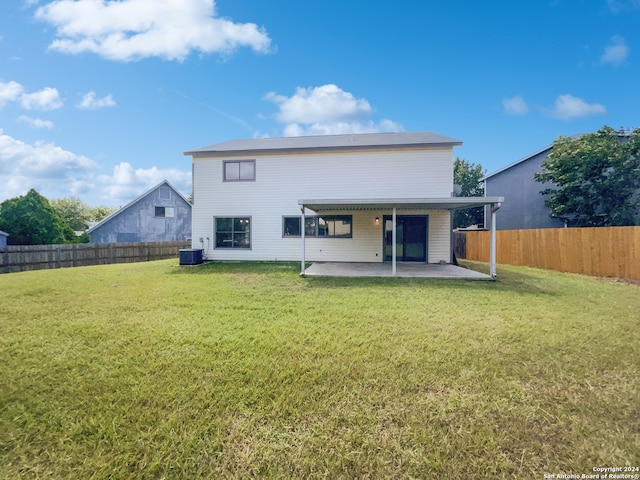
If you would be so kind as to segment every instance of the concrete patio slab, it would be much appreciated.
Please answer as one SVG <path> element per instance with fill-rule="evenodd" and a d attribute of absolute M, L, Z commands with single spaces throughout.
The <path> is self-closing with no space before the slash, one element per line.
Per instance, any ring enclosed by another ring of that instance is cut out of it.
<path fill-rule="evenodd" d="M 304 272 L 305 276 L 352 277 L 392 277 L 392 264 L 386 263 L 328 262 L 314 262 Z M 438 278 L 461 279 L 492 280 L 492 276 L 450 264 L 441 264 L 410 263 L 397 263 L 396 277 L 415 278 Z"/>

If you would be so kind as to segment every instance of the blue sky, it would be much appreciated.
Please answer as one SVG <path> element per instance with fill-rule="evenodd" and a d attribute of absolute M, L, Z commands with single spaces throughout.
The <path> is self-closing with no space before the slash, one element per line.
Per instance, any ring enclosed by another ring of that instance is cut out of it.
<path fill-rule="evenodd" d="M 382 131 L 433 131 L 464 141 L 454 153 L 492 172 L 548 145 L 558 136 L 594 131 L 605 125 L 616 127 L 640 127 L 640 0 L 560 0 L 475 2 L 387 1 L 211 0 L 11 0 L 0 6 L 0 201 L 26 193 L 32 187 L 49 199 L 76 196 L 90 205 L 122 206 L 166 178 L 187 196 L 191 190 L 191 163 L 181 152 L 230 139 Z"/>

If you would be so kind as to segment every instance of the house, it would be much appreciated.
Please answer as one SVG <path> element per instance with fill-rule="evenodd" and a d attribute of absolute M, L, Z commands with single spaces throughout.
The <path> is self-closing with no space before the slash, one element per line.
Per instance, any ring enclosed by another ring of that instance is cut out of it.
<path fill-rule="evenodd" d="M 549 145 L 519 160 L 480 179 L 485 184 L 485 196 L 501 196 L 507 199 L 497 216 L 496 229 L 501 230 L 551 228 L 559 228 L 564 226 L 564 220 L 550 217 L 551 211 L 544 203 L 545 198 L 539 192 L 545 189 L 554 187 L 552 183 L 540 183 L 535 181 L 534 173 L 542 173 L 542 162 L 548 159 L 553 145 Z M 490 217 L 485 214 L 485 227 L 490 227 Z"/>
<path fill-rule="evenodd" d="M 8 238 L 9 234 L 5 232 L 0 230 L 0 247 L 6 247 L 8 243 Z"/>
<path fill-rule="evenodd" d="M 191 236 L 191 221 L 192 207 L 188 200 L 168 182 L 165 180 L 87 230 L 91 243 L 151 242 L 176 241 L 189 240 Z"/>
<path fill-rule="evenodd" d="M 548 188 L 553 188 L 554 184 L 550 182 L 540 183 L 535 180 L 534 174 L 543 172 L 542 163 L 549 158 L 554 145 L 549 145 L 480 179 L 485 185 L 485 196 L 503 196 L 507 201 L 498 214 L 496 228 L 500 230 L 554 228 L 565 227 L 565 219 L 551 217 L 551 209 L 544 204 L 545 197 L 539 193 Z M 629 133 L 622 132 L 617 134 L 618 141 L 622 143 L 628 141 Z M 579 139 L 585 134 L 578 134 L 570 137 L 572 139 Z M 490 218 L 485 214 L 487 228 L 490 226 Z"/>
<path fill-rule="evenodd" d="M 450 263 L 452 259 L 451 240 L 451 212 L 458 208 L 490 204 L 497 210 L 501 199 L 453 197 L 453 147 L 463 144 L 458 140 L 430 132 L 406 132 L 233 140 L 184 152 L 192 157 L 194 194 L 192 248 L 203 249 L 206 260 L 301 260 L 303 274 L 305 261 L 326 262 L 391 262 L 395 274 L 396 262 Z"/>

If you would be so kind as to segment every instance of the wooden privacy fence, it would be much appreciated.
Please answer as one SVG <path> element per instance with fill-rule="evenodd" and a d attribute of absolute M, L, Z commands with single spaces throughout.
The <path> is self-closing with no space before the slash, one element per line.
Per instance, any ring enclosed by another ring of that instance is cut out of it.
<path fill-rule="evenodd" d="M 72 267 L 104 264 L 140 262 L 178 257 L 180 249 L 192 247 L 190 242 L 174 242 L 117 243 L 101 244 L 75 244 L 12 246 L 0 247 L 0 273 L 7 273 L 31 270 Z"/>
<path fill-rule="evenodd" d="M 640 226 L 630 227 L 564 228 L 553 229 L 501 230 L 496 232 L 497 263 L 528 266 L 589 275 L 640 280 Z M 463 258 L 485 262 L 489 261 L 490 231 L 464 231 L 454 233 L 454 249 L 458 258 Z"/>

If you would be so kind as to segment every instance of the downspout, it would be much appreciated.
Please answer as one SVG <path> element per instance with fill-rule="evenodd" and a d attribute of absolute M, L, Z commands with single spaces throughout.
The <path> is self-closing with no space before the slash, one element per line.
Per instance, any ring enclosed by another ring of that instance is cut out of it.
<path fill-rule="evenodd" d="M 490 241 L 490 275 L 493 279 L 497 278 L 496 267 L 496 214 L 497 210 L 501 207 L 501 203 L 491 203 L 491 218 Z"/>
<path fill-rule="evenodd" d="M 393 207 L 392 214 L 392 275 L 396 277 L 396 240 L 397 242 L 396 233 L 396 215 L 397 211 L 396 207 Z"/>
<path fill-rule="evenodd" d="M 305 223 L 306 225 L 305 216 L 305 207 L 303 204 L 301 207 L 301 215 L 302 213 L 301 220 L 301 270 L 300 275 L 304 277 L 305 271 Z"/>

